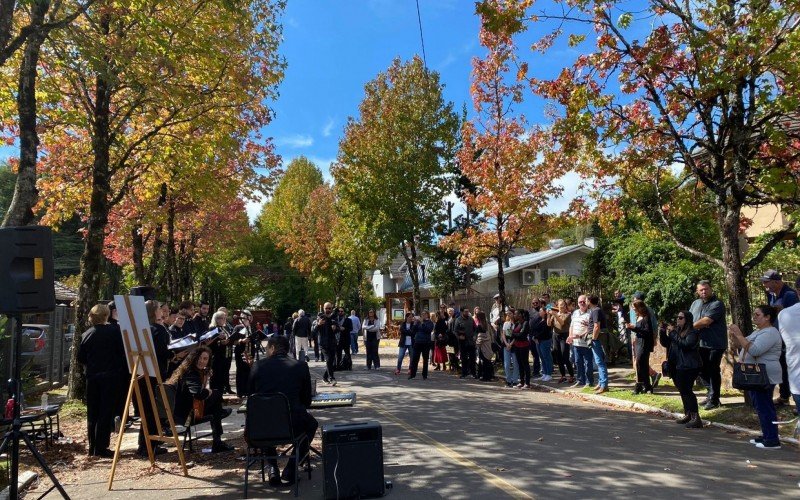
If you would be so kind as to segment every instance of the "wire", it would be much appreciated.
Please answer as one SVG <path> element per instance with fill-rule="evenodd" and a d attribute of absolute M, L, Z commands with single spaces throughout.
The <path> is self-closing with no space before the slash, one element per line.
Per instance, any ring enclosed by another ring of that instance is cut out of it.
<path fill-rule="evenodd" d="M 416 0 L 416 5 L 418 17 L 418 22 L 421 42 L 423 61 L 425 67 L 427 70 L 426 54 L 424 41 L 423 32 L 420 13 L 419 0 Z"/>

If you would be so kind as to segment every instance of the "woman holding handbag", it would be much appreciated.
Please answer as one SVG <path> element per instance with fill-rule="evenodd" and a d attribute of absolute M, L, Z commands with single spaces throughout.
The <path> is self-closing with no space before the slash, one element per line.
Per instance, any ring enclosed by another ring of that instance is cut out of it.
<path fill-rule="evenodd" d="M 693 315 L 688 310 L 677 313 L 675 325 L 668 325 L 665 331 L 659 330 L 660 342 L 668 351 L 667 362 L 670 368 L 674 384 L 679 391 L 684 406 L 684 416 L 675 421 L 679 424 L 686 424 L 686 428 L 702 428 L 704 423 L 700 420 L 697 398 L 693 391 L 694 382 L 700 371 L 702 363 L 699 351 L 699 332 L 692 328 L 694 321 Z"/>
<path fill-rule="evenodd" d="M 751 400 L 758 415 L 762 431 L 762 437 L 750 440 L 757 448 L 768 449 L 781 449 L 777 425 L 773 423 L 778 419 L 773 400 L 774 387 L 781 382 L 782 374 L 779 360 L 781 352 L 781 337 L 779 331 L 772 325 L 778 315 L 774 307 L 763 305 L 756 308 L 753 313 L 753 320 L 756 330 L 746 337 L 737 325 L 730 325 L 728 330 L 736 342 L 741 348 L 739 355 L 740 363 L 735 364 L 734 371 L 751 368 L 756 369 L 758 374 L 765 369 L 767 377 L 763 381 L 763 385 L 749 389 Z M 748 367 L 741 364 L 756 366 Z M 738 381 L 734 380 L 734 387 Z M 734 379 L 738 374 L 734 373 Z"/>

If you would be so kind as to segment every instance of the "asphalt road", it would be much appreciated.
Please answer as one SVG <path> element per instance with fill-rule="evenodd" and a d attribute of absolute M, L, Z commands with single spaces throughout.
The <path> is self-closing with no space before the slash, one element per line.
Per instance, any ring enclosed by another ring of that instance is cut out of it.
<path fill-rule="evenodd" d="M 660 417 L 608 408 L 556 394 L 502 389 L 502 385 L 461 379 L 446 373 L 431 372 L 429 380 L 398 378 L 388 366 L 381 371 L 363 371 L 361 359 L 356 358 L 356 371 L 337 373 L 338 387 L 329 389 L 320 382 L 318 391 L 357 391 L 357 406 L 313 411 L 321 425 L 374 420 L 382 424 L 385 478 L 393 483 L 386 498 L 408 499 L 421 498 L 490 498 L 583 499 L 624 497 L 721 499 L 740 498 L 800 498 L 798 450 L 788 446 L 776 451 L 759 450 L 749 444 L 746 437 L 713 428 L 692 431 Z M 242 491 L 241 461 L 237 470 L 215 481 L 175 476 L 173 489 L 149 489 L 146 478 L 116 481 L 114 492 L 106 492 L 102 484 L 71 486 L 74 498 L 239 498 Z M 304 478 L 299 485 L 301 498 L 322 498 L 322 466 L 317 462 L 311 482 Z M 274 489 L 257 480 L 251 483 L 251 498 L 285 498 L 293 495 L 291 488 Z M 225 421 L 226 432 L 241 433 L 242 416 L 233 415 Z M 311 362 L 313 376 L 321 378 L 324 364 Z"/>

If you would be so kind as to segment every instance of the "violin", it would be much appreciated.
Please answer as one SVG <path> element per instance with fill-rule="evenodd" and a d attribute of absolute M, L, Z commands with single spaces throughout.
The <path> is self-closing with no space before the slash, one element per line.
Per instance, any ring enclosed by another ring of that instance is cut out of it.
<path fill-rule="evenodd" d="M 195 421 L 202 419 L 205 415 L 205 400 L 200 400 L 195 398 L 193 401 L 193 413 Z M 204 369 L 201 375 L 201 385 L 203 389 L 210 389 L 210 372 L 208 369 Z"/>

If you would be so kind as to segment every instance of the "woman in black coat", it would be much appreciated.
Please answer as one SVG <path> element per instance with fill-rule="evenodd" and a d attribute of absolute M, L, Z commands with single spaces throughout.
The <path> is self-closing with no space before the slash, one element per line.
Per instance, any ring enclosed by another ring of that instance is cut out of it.
<path fill-rule="evenodd" d="M 636 334 L 636 340 L 634 352 L 637 381 L 633 394 L 639 394 L 648 392 L 652 393 L 653 389 L 649 374 L 649 359 L 654 347 L 654 327 L 650 321 L 650 315 L 644 302 L 640 300 L 635 300 L 633 305 L 637 315 L 637 321 L 635 325 L 630 323 L 626 324 L 627 328 Z"/>
<path fill-rule="evenodd" d="M 194 418 L 203 418 L 209 415 L 213 438 L 212 453 L 230 451 L 234 449 L 221 439 L 223 433 L 221 420 L 231 414 L 231 409 L 222 407 L 222 391 L 215 389 L 210 389 L 208 383 L 210 375 L 208 366 L 211 358 L 211 350 L 204 346 L 199 346 L 189 354 L 180 366 L 166 383 L 176 388 L 176 395 L 173 413 L 177 422 L 181 424 L 187 421 L 189 414 L 199 408 Z"/>
<path fill-rule="evenodd" d="M 681 396 L 684 409 L 684 416 L 676 421 L 680 424 L 686 424 L 686 428 L 701 428 L 703 424 L 699 416 L 698 404 L 696 396 L 693 391 L 693 386 L 703 364 L 699 352 L 699 332 L 693 328 L 694 321 L 692 313 L 688 311 L 682 311 L 677 314 L 675 326 L 669 325 L 666 330 L 659 332 L 660 343 L 668 350 L 667 360 L 672 374 L 673 381 Z"/>

